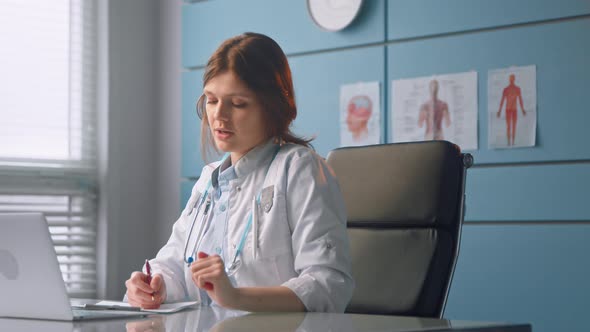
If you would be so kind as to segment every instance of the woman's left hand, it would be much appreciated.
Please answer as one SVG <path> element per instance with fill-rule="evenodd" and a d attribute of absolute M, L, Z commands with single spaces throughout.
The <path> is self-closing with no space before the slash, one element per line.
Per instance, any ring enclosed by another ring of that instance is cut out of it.
<path fill-rule="evenodd" d="M 235 306 L 237 301 L 238 293 L 237 289 L 232 285 L 225 271 L 224 263 L 219 255 L 210 256 L 203 252 L 198 252 L 196 261 L 191 264 L 192 279 L 194 283 L 198 288 L 206 290 L 210 298 L 214 300 L 219 305 L 223 307 L 230 308 Z"/>

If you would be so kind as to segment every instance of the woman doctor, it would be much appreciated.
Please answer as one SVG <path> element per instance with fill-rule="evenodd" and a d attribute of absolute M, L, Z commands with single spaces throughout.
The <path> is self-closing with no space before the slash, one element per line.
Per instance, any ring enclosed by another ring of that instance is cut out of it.
<path fill-rule="evenodd" d="M 349 244 L 346 229 L 346 217 L 343 199 L 333 172 L 309 146 L 309 141 L 295 136 L 289 128 L 297 113 L 290 69 L 285 55 L 276 42 L 267 36 L 254 33 L 246 33 L 224 41 L 208 61 L 204 75 L 204 93 L 197 103 L 197 111 L 202 120 L 202 147 L 205 152 L 208 147 L 227 153 L 222 160 L 204 167 L 185 209 L 174 225 L 169 241 L 150 262 L 153 277 L 150 283 L 146 272 L 134 272 L 126 282 L 128 300 L 132 305 L 156 309 L 161 303 L 188 300 L 199 300 L 203 303 L 213 303 L 226 308 L 250 311 L 310 311 L 343 312 L 351 297 L 354 285 L 350 270 Z"/>

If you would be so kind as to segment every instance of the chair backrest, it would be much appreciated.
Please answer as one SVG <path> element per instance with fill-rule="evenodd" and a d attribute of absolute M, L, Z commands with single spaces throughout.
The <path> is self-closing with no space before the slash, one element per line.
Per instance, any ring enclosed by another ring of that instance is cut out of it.
<path fill-rule="evenodd" d="M 348 218 L 348 228 L 351 246 L 353 276 L 357 286 L 346 312 L 405 315 L 428 317 L 442 317 L 458 254 L 464 210 L 464 188 L 466 170 L 472 163 L 471 155 L 461 153 L 457 146 L 445 141 L 429 141 L 340 148 L 330 152 L 326 160 L 336 174 L 344 197 Z"/>

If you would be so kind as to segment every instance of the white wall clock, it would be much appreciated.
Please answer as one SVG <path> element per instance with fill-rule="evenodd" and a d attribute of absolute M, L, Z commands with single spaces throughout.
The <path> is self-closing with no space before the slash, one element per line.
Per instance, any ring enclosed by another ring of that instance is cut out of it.
<path fill-rule="evenodd" d="M 360 11 L 362 3 L 362 0 L 307 0 L 307 5 L 309 13 L 313 21 L 321 28 L 330 31 L 338 31 L 343 29 L 352 23 Z"/>

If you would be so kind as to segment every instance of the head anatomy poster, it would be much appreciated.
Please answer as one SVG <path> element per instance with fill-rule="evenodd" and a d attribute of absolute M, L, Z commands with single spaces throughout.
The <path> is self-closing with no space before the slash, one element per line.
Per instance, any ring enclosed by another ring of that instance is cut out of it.
<path fill-rule="evenodd" d="M 536 97 L 536 66 L 529 66 L 490 70 L 488 76 L 488 148 L 494 148 L 535 147 L 537 114 Z"/>
<path fill-rule="evenodd" d="M 478 148 L 477 131 L 477 111 L 478 107 L 477 92 L 477 72 L 460 73 L 396 80 L 392 80 L 391 123 L 393 142 L 402 142 L 432 140 L 445 140 L 455 143 L 463 150 L 474 150 Z"/>
<path fill-rule="evenodd" d="M 361 82 L 352 84 L 342 85 L 340 91 L 340 146 L 355 146 L 375 144 L 380 144 L 381 130 L 380 113 L 381 109 L 380 102 L 380 89 L 379 82 Z"/>

